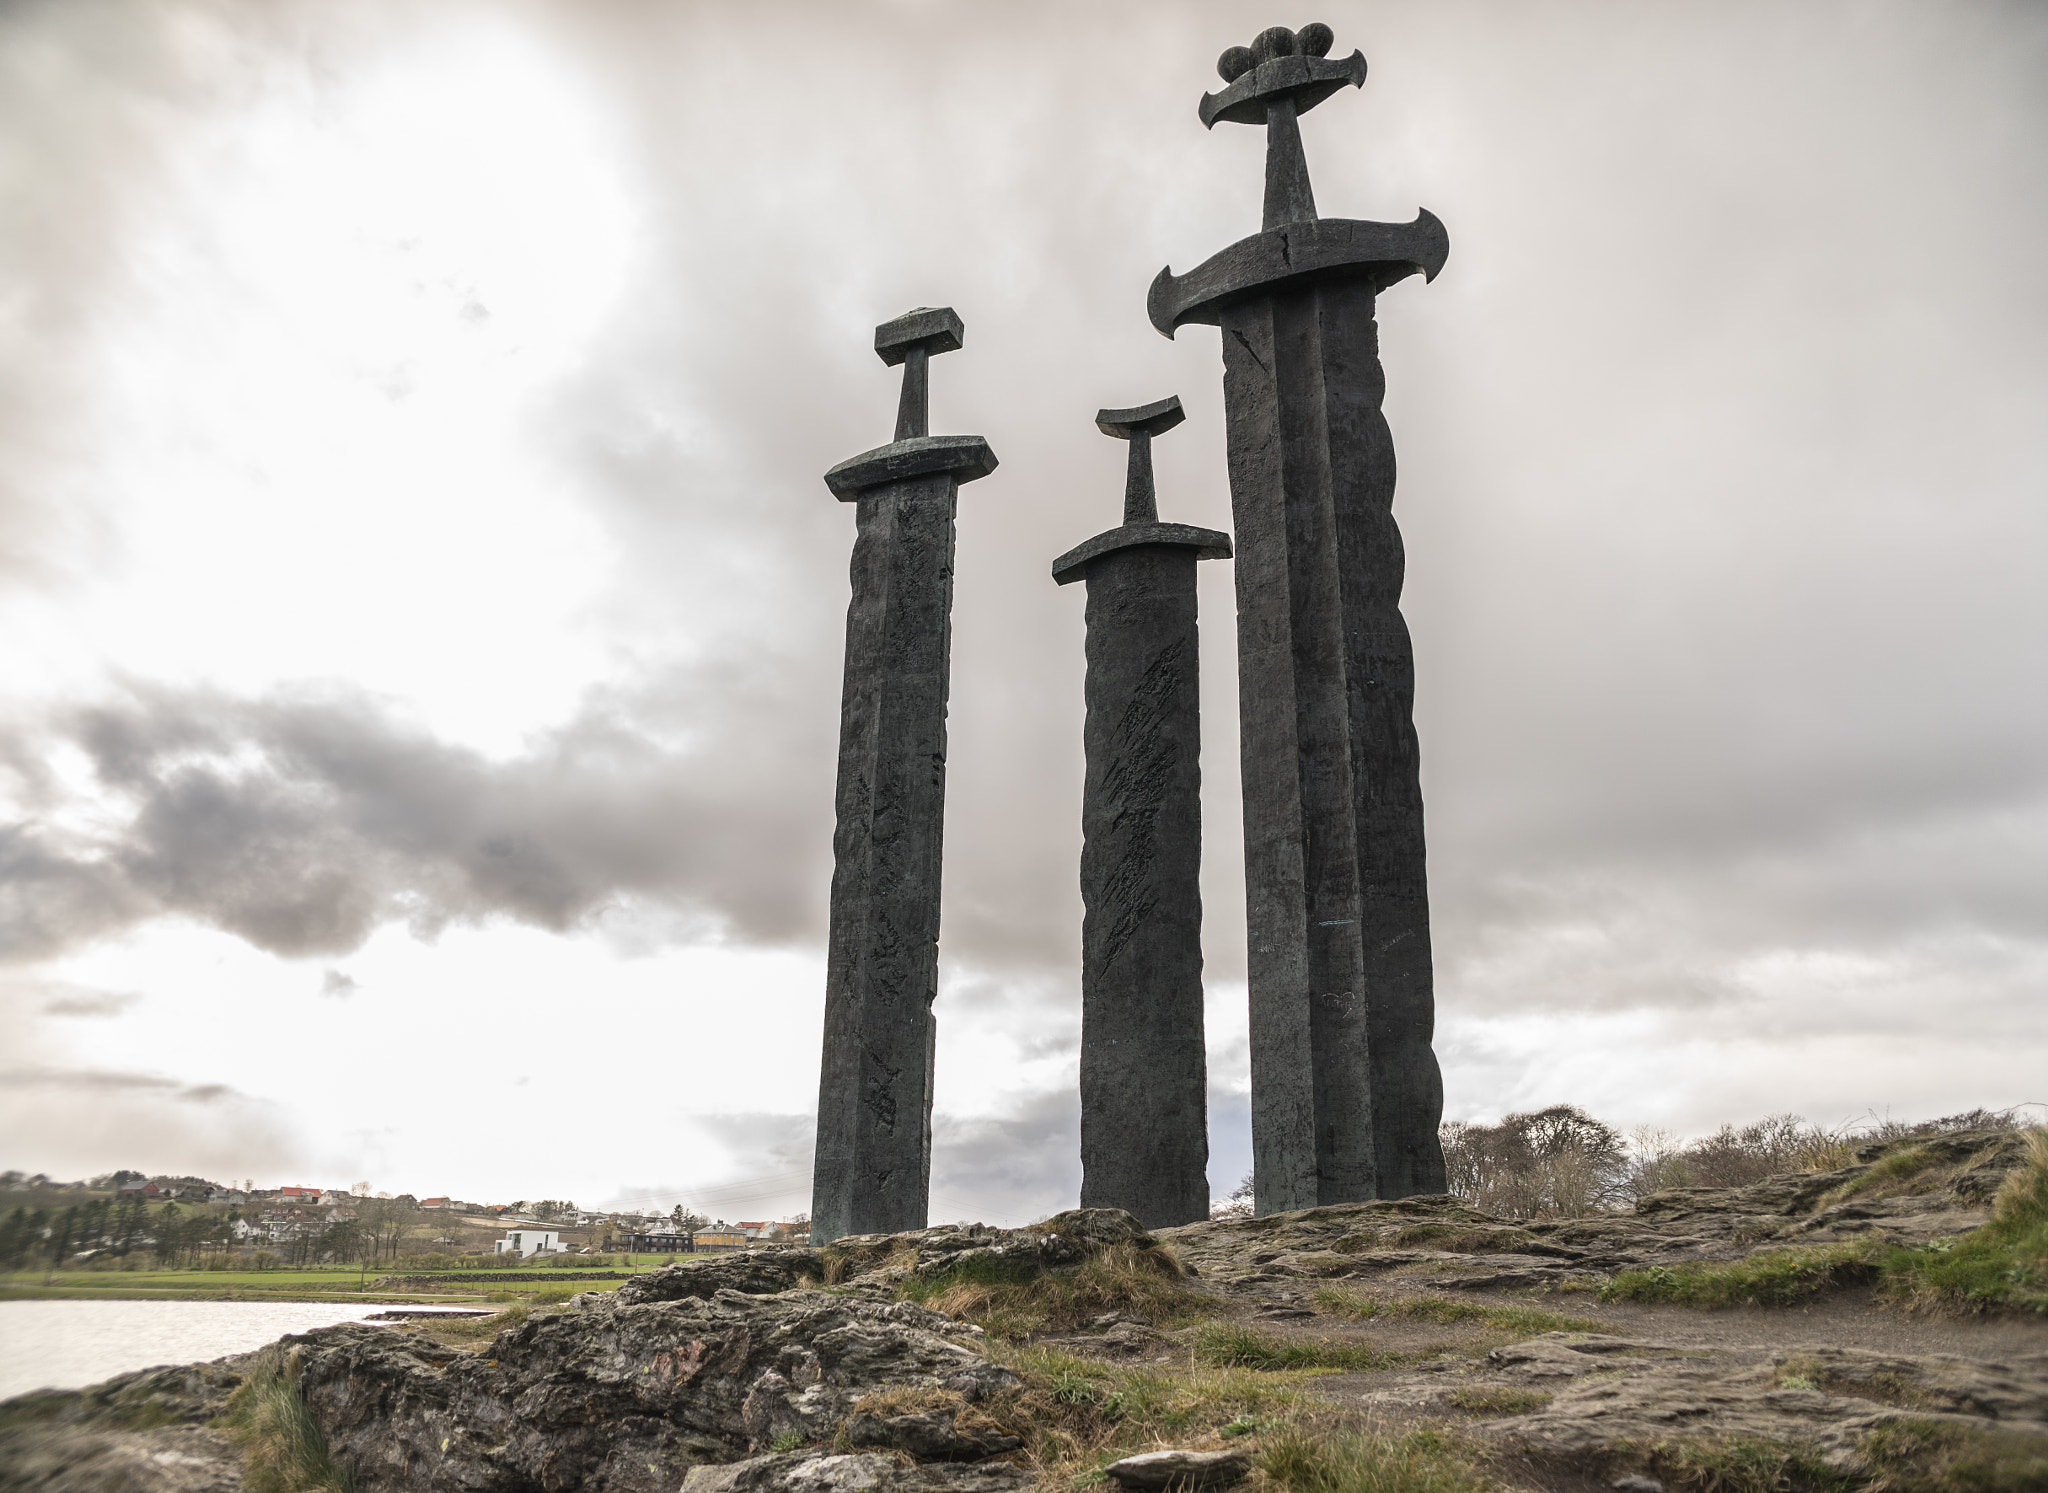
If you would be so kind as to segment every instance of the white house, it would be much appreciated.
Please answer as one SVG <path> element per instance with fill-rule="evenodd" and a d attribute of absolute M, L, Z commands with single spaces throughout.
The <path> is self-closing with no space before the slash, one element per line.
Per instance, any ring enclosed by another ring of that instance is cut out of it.
<path fill-rule="evenodd" d="M 558 1231 L 527 1228 L 512 1231 L 496 1242 L 495 1253 L 511 1252 L 521 1256 L 560 1251 L 562 1247 Z"/>

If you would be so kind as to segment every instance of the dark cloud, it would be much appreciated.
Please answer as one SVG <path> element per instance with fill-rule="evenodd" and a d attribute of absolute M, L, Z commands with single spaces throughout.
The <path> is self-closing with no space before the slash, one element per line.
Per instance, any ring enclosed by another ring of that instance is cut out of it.
<path fill-rule="evenodd" d="M 767 943 L 815 934 L 821 856 L 828 842 L 816 795 L 773 791 L 766 781 L 788 756 L 788 733 L 763 734 L 757 745 L 719 738 L 755 724 L 731 720 L 749 698 L 742 690 L 712 697 L 728 717 L 704 723 L 715 749 L 676 746 L 658 736 L 660 705 L 629 721 L 618 704 L 598 705 L 517 757 L 500 761 L 435 738 L 361 696 L 287 696 L 250 700 L 137 688 L 118 700 L 61 715 L 46 730 L 86 754 L 106 803 L 120 810 L 89 829 L 63 828 L 33 811 L 69 807 L 48 777 L 27 776 L 20 789 L 32 812 L 0 841 L 0 942 L 16 959 L 38 959 L 149 917 L 183 917 L 233 933 L 270 952 L 298 956 L 351 951 L 382 923 L 399 920 L 424 933 L 500 915 L 561 932 L 592 926 L 612 904 L 642 897 L 700 917 L 700 931 Z"/>

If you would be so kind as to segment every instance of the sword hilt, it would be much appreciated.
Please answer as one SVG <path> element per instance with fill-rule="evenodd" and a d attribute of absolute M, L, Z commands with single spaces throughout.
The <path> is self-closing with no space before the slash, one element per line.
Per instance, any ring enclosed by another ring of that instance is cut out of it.
<path fill-rule="evenodd" d="M 1095 422 L 1104 434 L 1130 442 L 1123 522 L 1127 525 L 1157 522 L 1156 491 L 1150 451 L 1151 438 L 1180 424 L 1186 417 L 1177 395 L 1164 400 L 1132 409 L 1098 411 Z"/>
<path fill-rule="evenodd" d="M 904 375 L 895 435 L 897 441 L 929 435 L 929 398 L 928 357 L 962 348 L 964 340 L 964 325 L 951 307 L 920 307 L 876 328 L 875 350 L 887 366 L 903 365 Z"/>

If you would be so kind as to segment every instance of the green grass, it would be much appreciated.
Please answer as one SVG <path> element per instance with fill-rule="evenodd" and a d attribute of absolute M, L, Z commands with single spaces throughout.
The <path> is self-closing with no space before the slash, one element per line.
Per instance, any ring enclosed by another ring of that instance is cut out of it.
<path fill-rule="evenodd" d="M 1883 1247 L 1873 1241 L 1852 1241 L 1844 1243 L 1761 1251 L 1741 1261 L 1716 1263 L 1700 1262 L 1622 1270 L 1599 1291 L 1600 1300 L 1720 1308 L 1748 1304 L 1775 1307 L 1796 1305 L 1833 1289 L 1876 1281 Z"/>
<path fill-rule="evenodd" d="M 1194 1336 L 1193 1347 L 1196 1362 L 1213 1367 L 1240 1367 L 1264 1371 L 1370 1372 L 1392 1368 L 1411 1362 L 1409 1355 L 1324 1339 L 1284 1337 L 1235 1323 L 1213 1322 L 1202 1327 Z"/>
<path fill-rule="evenodd" d="M 354 1269 L 247 1271 L 187 1270 L 144 1271 L 78 1270 L 53 1272 L 29 1271 L 0 1274 L 0 1299 L 218 1300 L 341 1300 L 397 1304 L 425 1301 L 507 1299 L 536 1292 L 614 1290 L 622 1281 L 563 1281 L 560 1273 L 546 1269 L 491 1271 L 489 1281 L 434 1281 L 433 1273 L 387 1269 L 363 1275 Z M 377 1278 L 405 1274 L 410 1282 L 404 1290 L 374 1288 Z"/>
<path fill-rule="evenodd" d="M 265 1354 L 230 1398 L 218 1428 L 244 1449 L 246 1485 L 255 1493 L 354 1493 L 355 1483 L 350 1473 L 331 1458 L 324 1435 L 313 1419 L 275 1350 Z"/>
<path fill-rule="evenodd" d="M 1548 1332 L 1606 1332 L 1609 1325 L 1585 1318 L 1573 1317 L 1534 1307 L 1472 1303 L 1441 1296 L 1381 1297 L 1341 1287 L 1324 1287 L 1315 1292 L 1315 1302 L 1323 1311 L 1355 1320 L 1400 1319 L 1438 1323 L 1471 1322 L 1496 1332 L 1525 1337 Z"/>

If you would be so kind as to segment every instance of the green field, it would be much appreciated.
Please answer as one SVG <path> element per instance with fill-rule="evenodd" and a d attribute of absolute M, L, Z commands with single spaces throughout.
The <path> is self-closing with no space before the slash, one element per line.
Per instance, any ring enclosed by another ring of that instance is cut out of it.
<path fill-rule="evenodd" d="M 421 1273 L 402 1290 L 375 1289 L 377 1278 L 403 1273 L 401 1266 L 366 1275 L 354 1269 L 320 1269 L 255 1271 L 181 1270 L 112 1270 L 26 1271 L 0 1274 L 0 1300 L 50 1299 L 167 1300 L 341 1300 L 398 1304 L 413 1302 L 481 1302 L 513 1300 L 544 1291 L 562 1294 L 616 1288 L 617 1281 L 575 1281 L 562 1278 L 575 1272 L 552 1269 L 490 1271 L 490 1282 L 451 1280 L 436 1289 L 430 1273 Z M 647 1273 L 659 1266 L 648 1264 L 633 1267 L 635 1273 Z"/>

